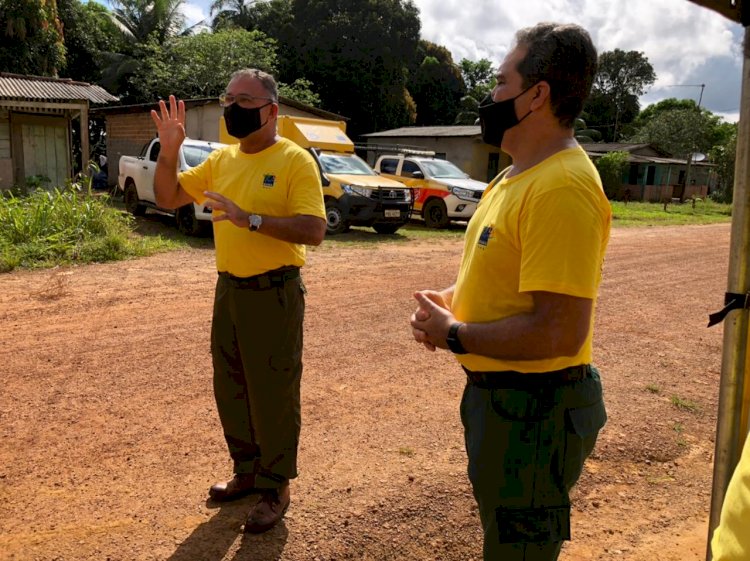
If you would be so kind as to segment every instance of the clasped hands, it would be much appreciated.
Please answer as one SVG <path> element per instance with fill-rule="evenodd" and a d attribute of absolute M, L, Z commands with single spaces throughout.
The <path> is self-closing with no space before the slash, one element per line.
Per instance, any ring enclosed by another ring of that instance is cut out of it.
<path fill-rule="evenodd" d="M 418 307 L 409 319 L 415 341 L 423 344 L 428 350 L 433 351 L 437 348 L 448 349 L 446 339 L 450 326 L 456 321 L 453 315 L 448 309 L 446 302 L 440 292 L 428 290 L 414 292 L 414 297 L 418 303 Z"/>

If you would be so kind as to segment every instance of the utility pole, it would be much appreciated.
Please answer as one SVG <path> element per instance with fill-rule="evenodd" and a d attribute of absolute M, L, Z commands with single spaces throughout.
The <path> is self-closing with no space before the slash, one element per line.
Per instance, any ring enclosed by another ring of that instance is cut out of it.
<path fill-rule="evenodd" d="M 695 145 L 693 136 L 691 139 L 691 143 L 690 150 L 687 156 L 686 170 L 685 177 L 685 183 L 682 194 L 679 200 L 682 202 L 684 198 L 685 193 L 687 189 L 690 184 L 690 180 L 691 164 L 692 163 Z M 698 115 L 700 115 L 700 108 L 702 100 L 702 97 L 705 86 L 705 84 L 699 84 L 695 85 L 684 85 L 687 87 L 700 87 L 701 89 L 699 98 L 697 108 Z"/>

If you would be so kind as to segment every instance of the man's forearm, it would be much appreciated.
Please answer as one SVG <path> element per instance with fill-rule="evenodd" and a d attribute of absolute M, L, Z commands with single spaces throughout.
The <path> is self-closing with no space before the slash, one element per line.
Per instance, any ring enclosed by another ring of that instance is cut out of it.
<path fill-rule="evenodd" d="M 263 215 L 263 221 L 261 226 L 257 233 L 269 236 L 279 240 L 291 243 L 302 244 L 316 246 L 320 244 L 325 236 L 326 224 L 324 220 L 315 216 L 302 215 L 291 217 L 276 217 Z"/>
<path fill-rule="evenodd" d="M 169 156 L 161 152 L 158 157 L 154 175 L 154 192 L 156 203 L 159 207 L 170 209 L 176 208 L 183 205 L 178 204 L 178 200 L 179 186 L 177 170 L 177 156 Z"/>

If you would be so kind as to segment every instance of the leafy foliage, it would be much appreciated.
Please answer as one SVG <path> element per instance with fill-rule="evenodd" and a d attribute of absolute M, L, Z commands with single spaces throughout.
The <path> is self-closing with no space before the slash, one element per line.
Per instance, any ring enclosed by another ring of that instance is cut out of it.
<path fill-rule="evenodd" d="M 58 17 L 56 0 L 7 0 L 0 3 L 0 37 L 3 45 L 0 51 L 0 71 L 5 72 L 46 76 L 57 76 L 59 71 L 65 64 L 65 47 L 63 43 L 62 26 Z"/>
<path fill-rule="evenodd" d="M 584 108 L 585 119 L 591 127 L 601 131 L 606 142 L 617 141 L 628 124 L 636 118 L 640 107 L 638 99 L 655 80 L 656 76 L 652 66 L 642 52 L 616 50 L 602 53 L 599 57 L 599 67 L 592 88 L 591 95 Z"/>
<path fill-rule="evenodd" d="M 718 189 L 711 193 L 711 196 L 715 201 L 725 203 L 732 203 L 735 173 L 735 165 L 737 145 L 737 127 L 735 126 L 734 133 L 728 138 L 724 144 L 714 146 L 709 153 L 711 161 L 716 165 L 716 169 L 719 179 Z"/>
<path fill-rule="evenodd" d="M 153 40 L 143 46 L 139 64 L 130 82 L 133 88 L 132 98 L 139 102 L 147 102 L 173 94 L 179 98 L 215 97 L 223 92 L 234 70 L 250 66 L 271 72 L 275 70 L 276 58 L 274 50 L 274 42 L 258 31 L 251 32 L 239 29 L 232 29 L 216 33 L 206 33 L 178 38 L 163 47 Z"/>
<path fill-rule="evenodd" d="M 473 125 L 477 121 L 479 104 L 491 93 L 495 85 L 495 70 L 489 60 L 483 58 L 475 62 L 465 58 L 460 61 L 459 66 L 467 93 L 459 102 L 459 111 L 454 121 L 455 125 Z"/>
<path fill-rule="evenodd" d="M 628 161 L 629 153 L 622 151 L 614 151 L 606 154 L 593 161 L 599 172 L 605 192 L 608 198 L 613 199 L 622 184 L 622 177 L 624 172 L 628 165 Z"/>
<path fill-rule="evenodd" d="M 417 9 L 410 0 L 291 0 L 291 13 L 294 17 L 287 23 L 285 42 L 289 49 L 281 52 L 281 80 L 288 82 L 302 76 L 312 81 L 318 89 L 323 106 L 327 109 L 352 118 L 351 131 L 354 135 L 413 122 L 415 108 L 406 88 L 408 68 L 412 67 L 416 58 L 420 26 Z M 283 12 L 283 2 L 278 2 L 274 7 Z"/>
<path fill-rule="evenodd" d="M 124 35 L 136 43 L 140 43 L 152 38 L 162 45 L 167 39 L 178 34 L 185 24 L 185 18 L 179 9 L 185 0 L 113 0 L 112 18 L 115 23 Z"/>
<path fill-rule="evenodd" d="M 57 0 L 59 15 L 64 31 L 64 43 L 66 51 L 66 63 L 60 74 L 73 77 L 77 80 L 92 83 L 98 82 L 102 77 L 102 68 L 101 63 L 102 53 L 112 53 L 124 50 L 125 46 L 121 33 L 111 18 L 108 10 L 102 5 L 96 2 L 90 2 L 83 4 L 78 0 Z"/>
<path fill-rule="evenodd" d="M 423 40 L 419 42 L 418 56 L 422 57 L 421 62 L 412 73 L 407 87 L 416 105 L 417 112 L 415 125 L 448 125 L 453 123 L 458 112 L 460 99 L 465 92 L 465 88 L 462 77 L 453 61 L 451 54 L 446 48 Z"/>

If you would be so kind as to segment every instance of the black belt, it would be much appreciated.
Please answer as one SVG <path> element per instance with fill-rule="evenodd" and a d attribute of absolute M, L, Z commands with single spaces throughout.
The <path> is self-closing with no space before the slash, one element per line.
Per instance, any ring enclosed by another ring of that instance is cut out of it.
<path fill-rule="evenodd" d="M 254 290 L 263 290 L 271 288 L 284 286 L 287 281 L 301 277 L 299 267 L 283 267 L 264 273 L 249 277 L 239 277 L 226 272 L 219 272 L 219 277 L 226 279 L 232 283 L 235 287 L 240 288 Z"/>
<path fill-rule="evenodd" d="M 469 383 L 481 388 L 488 389 L 504 388 L 509 389 L 520 389 L 537 387 L 544 384 L 557 384 L 582 380 L 591 377 L 592 367 L 588 364 L 569 367 L 555 371 L 535 373 L 523 373 L 515 371 L 474 372 L 464 368 L 468 378 Z"/>

